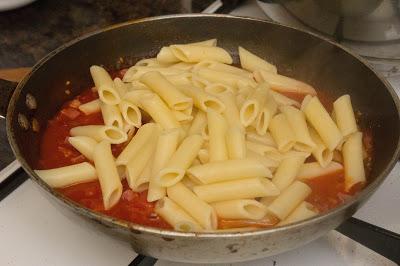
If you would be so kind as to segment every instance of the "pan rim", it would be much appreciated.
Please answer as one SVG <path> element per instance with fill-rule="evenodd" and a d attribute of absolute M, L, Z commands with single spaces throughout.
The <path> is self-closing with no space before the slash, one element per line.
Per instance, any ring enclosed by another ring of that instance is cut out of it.
<path fill-rule="evenodd" d="M 222 18 L 251 21 L 259 23 L 267 23 L 301 32 L 317 38 L 337 47 L 358 60 L 372 72 L 385 86 L 387 90 L 391 95 L 395 105 L 399 118 L 400 116 L 400 101 L 392 86 L 378 73 L 374 70 L 366 60 L 349 49 L 331 40 L 325 36 L 294 27 L 254 18 L 221 14 L 181 14 L 177 15 L 167 15 L 131 20 L 94 31 L 78 37 L 69 42 L 65 43 L 48 54 L 35 64 L 30 73 L 19 83 L 12 96 L 7 110 L 6 123 L 6 129 L 9 142 L 13 151 L 23 168 L 34 182 L 68 207 L 92 220 L 106 225 L 133 232 L 146 233 L 166 237 L 222 238 L 255 236 L 290 230 L 295 230 L 303 227 L 308 224 L 318 223 L 341 212 L 367 197 L 379 187 L 394 167 L 400 155 L 400 135 L 396 144 L 396 149 L 391 159 L 381 173 L 364 189 L 360 193 L 353 197 L 347 202 L 323 214 L 295 223 L 283 226 L 262 229 L 253 231 L 243 232 L 180 232 L 141 225 L 111 217 L 88 209 L 68 199 L 58 192 L 50 187 L 39 178 L 23 158 L 15 139 L 11 124 L 11 115 L 14 111 L 15 107 L 14 103 L 17 101 L 26 83 L 35 72 L 49 60 L 65 49 L 86 38 L 119 28 L 135 24 L 169 19 L 200 18 Z"/>

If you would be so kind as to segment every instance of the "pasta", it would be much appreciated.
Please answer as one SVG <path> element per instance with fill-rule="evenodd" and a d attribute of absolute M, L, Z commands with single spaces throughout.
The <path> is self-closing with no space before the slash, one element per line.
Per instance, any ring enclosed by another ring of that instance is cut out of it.
<path fill-rule="evenodd" d="M 194 193 L 201 199 L 209 203 L 223 201 L 227 200 L 244 199 L 269 196 L 275 196 L 279 195 L 280 191 L 272 182 L 265 178 L 247 178 L 245 179 L 241 179 L 211 184 L 194 186 L 193 189 Z"/>
<path fill-rule="evenodd" d="M 101 66 L 92 66 L 89 70 L 95 85 L 62 106 L 62 110 L 47 123 L 39 152 L 38 164 L 42 170 L 35 170 L 36 174 L 51 187 L 55 188 L 69 198 L 102 213 L 143 225 L 184 232 L 201 232 L 248 231 L 263 227 L 283 226 L 313 217 L 332 208 L 361 189 L 367 181 L 373 148 L 369 131 L 364 131 L 358 126 L 349 94 L 334 100 L 332 113 L 328 113 L 329 105 L 323 106 L 313 86 L 281 74 L 273 64 L 239 46 L 240 67 L 232 63 L 233 59 L 227 50 L 216 46 L 216 38 L 205 41 L 185 44 L 171 44 L 160 49 L 156 57 L 140 59 L 134 66 L 109 73 Z M 364 169 L 364 160 L 369 161 Z"/>
<path fill-rule="evenodd" d="M 296 136 L 295 136 L 292 128 L 288 120 L 284 114 L 278 114 L 272 118 L 269 128 L 272 136 L 277 145 L 278 150 L 282 152 L 286 152 L 288 151 L 295 145 L 296 141 Z"/>
<path fill-rule="evenodd" d="M 297 222 L 303 220 L 308 219 L 317 215 L 318 215 L 318 213 L 310 203 L 303 201 L 291 214 L 278 224 L 280 226 L 288 224 Z"/>
<path fill-rule="evenodd" d="M 340 97 L 333 103 L 334 115 L 336 123 L 343 136 L 346 137 L 353 133 L 354 133 L 358 131 L 355 117 L 351 102 L 350 97 L 349 95 L 344 95 Z"/>
<path fill-rule="evenodd" d="M 88 125 L 86 126 L 81 126 L 75 127 L 70 129 L 70 135 L 74 137 L 77 136 L 86 136 L 98 141 L 106 140 L 113 144 L 119 144 L 125 142 L 127 139 L 127 134 L 122 130 L 118 128 L 113 126 L 95 125 Z"/>
<path fill-rule="evenodd" d="M 92 161 L 93 161 L 93 153 L 94 149 L 97 144 L 97 142 L 93 139 L 89 137 L 83 136 L 77 136 L 73 137 L 68 137 L 68 142 L 77 150 L 82 154 L 88 159 Z"/>
<path fill-rule="evenodd" d="M 209 138 L 209 159 L 211 162 L 216 161 L 228 160 L 228 152 L 226 144 L 225 137 L 227 129 L 227 123 L 222 115 L 210 109 L 207 113 L 208 128 Z"/>
<path fill-rule="evenodd" d="M 281 106 L 281 111 L 285 116 L 289 124 L 293 131 L 295 138 L 296 142 L 294 146 L 296 150 L 307 152 L 311 152 L 316 146 L 311 138 L 306 121 L 304 114 L 298 109 L 294 107 L 290 106 Z"/>
<path fill-rule="evenodd" d="M 273 214 L 281 220 L 284 220 L 300 203 L 304 201 L 307 196 L 311 193 L 311 188 L 306 184 L 299 181 L 294 181 L 291 185 L 281 192 L 279 196 L 271 202 L 267 208 L 269 212 Z"/>
<path fill-rule="evenodd" d="M 365 175 L 365 171 L 363 161 L 362 138 L 362 132 L 356 132 L 349 136 L 343 145 L 342 151 L 343 157 L 345 177 L 345 190 L 348 191 L 355 185 L 361 183 L 365 183 L 366 179 Z"/>
<path fill-rule="evenodd" d="M 156 177 L 156 183 L 163 187 L 168 187 L 173 185 L 179 182 L 184 176 L 186 169 L 191 165 L 193 161 L 196 157 L 203 143 L 203 138 L 199 135 L 191 135 L 182 141 L 182 142 L 166 164 L 160 171 Z"/>
<path fill-rule="evenodd" d="M 155 122 L 161 125 L 164 129 L 168 129 L 179 128 L 181 127 L 179 123 L 172 112 L 167 106 L 160 98 L 157 94 L 145 94 L 140 100 L 141 106 L 152 118 Z"/>
<path fill-rule="evenodd" d="M 197 196 L 189 189 L 179 182 L 179 183 L 167 188 L 167 196 L 183 209 L 199 223 L 204 229 L 209 230 L 215 230 L 217 227 L 217 216 L 214 209 L 208 204 L 202 200 Z"/>
<path fill-rule="evenodd" d="M 51 187 L 58 188 L 68 186 L 79 183 L 89 182 L 97 179 L 96 171 L 94 167 L 90 164 L 86 162 L 82 163 L 56 168 L 45 170 L 35 170 L 35 173 L 46 183 Z"/>
<path fill-rule="evenodd" d="M 149 72 L 141 76 L 140 81 L 147 86 L 161 97 L 168 105 L 171 109 L 176 110 L 184 110 L 190 108 L 192 104 L 192 99 L 187 97 L 181 92 L 158 72 Z"/>
<path fill-rule="evenodd" d="M 106 104 L 115 105 L 119 103 L 121 99 L 119 94 L 116 89 L 113 81 L 108 73 L 104 68 L 97 66 L 91 66 L 90 68 L 90 72 L 91 74 L 97 90 L 98 91 L 100 100 Z"/>
<path fill-rule="evenodd" d="M 161 169 L 165 166 L 169 159 L 174 153 L 178 147 L 179 137 L 180 132 L 176 128 L 171 130 L 164 130 L 160 135 L 158 139 L 156 148 L 152 164 L 151 175 L 149 181 L 149 186 L 147 198 L 147 201 L 152 202 L 158 200 L 162 198 L 166 195 L 166 189 L 158 184 L 157 185 L 156 177 Z"/>
<path fill-rule="evenodd" d="M 326 110 L 317 97 L 312 97 L 304 106 L 303 111 L 307 119 L 316 131 L 321 138 L 324 143 L 329 150 L 332 151 L 337 147 L 342 140 L 342 135 L 338 128 Z"/>
<path fill-rule="evenodd" d="M 229 160 L 218 162 L 212 162 L 192 167 L 188 169 L 188 175 L 196 182 L 200 184 L 209 184 L 224 181 L 232 180 L 237 179 L 257 177 L 266 177 L 270 175 L 270 173 L 267 168 L 263 166 L 260 162 L 254 159 L 238 159 L 236 160 Z"/>
<path fill-rule="evenodd" d="M 80 111 L 87 115 L 94 113 L 100 112 L 101 111 L 100 106 L 101 101 L 98 99 L 91 101 L 84 104 L 82 104 L 78 107 Z"/>
<path fill-rule="evenodd" d="M 292 184 L 292 183 L 296 178 L 305 160 L 305 157 L 301 156 L 296 156 L 294 157 L 290 157 L 283 160 L 282 161 L 277 169 L 272 181 L 276 186 L 278 189 L 283 190 Z"/>
<path fill-rule="evenodd" d="M 259 57 L 240 46 L 239 45 L 238 51 L 239 49 L 239 55 L 241 66 L 245 69 L 252 72 L 257 70 L 260 69 L 274 73 L 277 73 L 277 67 L 273 65 Z"/>
<path fill-rule="evenodd" d="M 159 130 L 158 126 L 154 123 L 148 123 L 139 128 L 139 129 L 136 134 L 125 148 L 116 159 L 116 164 L 119 165 L 125 165 L 136 155 L 140 152 L 142 147 L 148 142 L 153 142 L 155 141 L 158 134 L 158 130 Z"/>
<path fill-rule="evenodd" d="M 212 46 L 190 45 L 171 45 L 169 48 L 174 56 L 180 60 L 180 61 L 192 63 L 195 62 L 199 62 L 203 60 L 214 60 L 218 62 L 224 63 L 231 64 L 233 60 L 229 54 L 223 49 L 218 47 Z"/>
<path fill-rule="evenodd" d="M 238 200 L 231 200 L 213 203 L 211 205 L 217 213 L 218 217 L 232 219 L 247 219 L 258 220 L 263 218 L 267 214 L 267 209 L 264 205 L 259 202 L 255 200 L 240 199 Z"/>
<path fill-rule="evenodd" d="M 121 114 L 119 109 L 118 106 L 114 105 L 104 104 L 106 103 L 101 103 L 100 106 L 103 119 L 105 125 L 120 128 L 124 127 L 123 126 L 123 122 Z"/>
<path fill-rule="evenodd" d="M 188 214 L 184 210 L 166 196 L 158 201 L 155 208 L 155 212 L 158 214 L 170 224 L 172 225 L 175 230 L 180 231 L 189 232 L 198 231 L 202 231 L 202 227 Z"/>
<path fill-rule="evenodd" d="M 281 75 L 260 69 L 254 72 L 254 77 L 258 83 L 264 82 L 268 82 L 273 90 L 282 93 L 289 93 L 316 95 L 315 89 L 311 86 L 307 84 L 297 80 Z"/>
<path fill-rule="evenodd" d="M 96 145 L 93 154 L 93 159 L 102 192 L 104 208 L 107 210 L 111 208 L 116 204 L 117 204 L 122 194 L 122 185 L 120 179 L 113 156 L 111 152 L 111 145 L 107 140 L 103 140 L 103 141 Z"/>

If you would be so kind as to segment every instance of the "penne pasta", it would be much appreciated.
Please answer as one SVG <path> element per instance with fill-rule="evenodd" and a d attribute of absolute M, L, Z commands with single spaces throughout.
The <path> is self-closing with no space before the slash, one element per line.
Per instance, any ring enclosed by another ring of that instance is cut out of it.
<path fill-rule="evenodd" d="M 305 201 L 303 201 L 300 205 L 296 207 L 296 208 L 289 216 L 279 223 L 278 222 L 278 226 L 286 225 L 311 218 L 317 215 L 318 215 L 318 211 L 315 209 L 313 205 Z"/>
<path fill-rule="evenodd" d="M 166 195 L 166 189 L 158 184 L 156 180 L 156 177 L 161 169 L 163 168 L 174 153 L 178 146 L 180 133 L 178 129 L 173 129 L 171 130 L 164 130 L 160 135 L 158 139 L 156 148 L 154 154 L 151 173 L 149 183 L 149 187 L 147 197 L 147 202 L 152 202 L 158 200 L 162 198 Z"/>
<path fill-rule="evenodd" d="M 100 99 L 97 99 L 92 101 L 79 105 L 78 109 L 86 115 L 88 115 L 102 111 L 101 110 L 100 106 L 101 102 Z"/>
<path fill-rule="evenodd" d="M 217 227 L 217 216 L 214 209 L 208 204 L 202 200 L 197 196 L 189 189 L 179 182 L 179 183 L 167 188 L 167 196 L 183 209 L 199 223 L 204 229 L 209 230 L 215 230 Z"/>
<path fill-rule="evenodd" d="M 293 106 L 299 108 L 300 108 L 301 104 L 298 102 L 282 94 L 272 90 L 270 90 L 270 94 L 278 106 Z"/>
<path fill-rule="evenodd" d="M 252 73 L 249 72 L 243 69 L 230 65 L 211 60 L 203 60 L 196 64 L 193 68 L 193 72 L 195 72 L 202 68 L 206 68 L 222 72 L 226 72 L 242 76 L 248 78 L 252 78 Z"/>
<path fill-rule="evenodd" d="M 111 105 L 103 103 L 100 104 L 101 110 L 101 111 L 104 123 L 106 126 L 110 126 L 122 129 L 123 127 L 123 122 L 121 114 L 119 109 L 117 105 Z"/>
<path fill-rule="evenodd" d="M 172 112 L 165 103 L 161 100 L 159 96 L 155 94 L 145 94 L 140 100 L 141 108 L 147 112 L 151 116 L 154 121 L 160 125 L 165 129 L 181 128 L 179 123 Z"/>
<path fill-rule="evenodd" d="M 305 115 L 298 109 L 294 107 L 290 106 L 281 106 L 280 109 L 283 114 L 284 114 L 292 129 L 295 137 L 296 142 L 293 148 L 299 151 L 312 152 L 316 146 L 316 145 L 311 138 L 308 127 L 306 121 Z"/>
<path fill-rule="evenodd" d="M 68 137 L 68 141 L 71 145 L 88 159 L 93 162 L 93 153 L 94 149 L 97 144 L 97 142 L 93 139 L 89 137 L 83 136 L 77 136 L 73 137 Z"/>
<path fill-rule="evenodd" d="M 125 82 L 131 82 L 139 80 L 145 74 L 149 72 L 158 72 L 163 75 L 175 75 L 184 73 L 184 70 L 179 69 L 175 68 L 165 67 L 158 67 L 160 66 L 154 67 L 133 66 L 128 69 L 123 78 L 124 83 Z"/>
<path fill-rule="evenodd" d="M 274 169 L 278 167 L 280 162 L 279 160 L 275 160 L 271 158 L 267 157 L 264 156 L 249 150 L 246 153 L 248 159 L 254 159 L 260 162 L 265 168 L 270 169 Z M 271 176 L 272 178 L 272 173 Z"/>
<path fill-rule="evenodd" d="M 112 208 L 119 201 L 122 194 L 122 186 L 113 155 L 112 155 L 110 142 L 104 140 L 99 143 L 96 146 L 93 153 L 93 159 L 96 170 L 97 175 L 99 180 L 103 198 L 103 202 L 105 210 Z"/>
<path fill-rule="evenodd" d="M 172 84 L 175 86 L 187 86 L 192 85 L 192 82 L 193 74 L 188 72 L 184 72 L 184 73 L 172 75 L 169 75 L 165 76 L 165 80 L 166 79 Z"/>
<path fill-rule="evenodd" d="M 136 105 L 131 102 L 124 100 L 122 100 L 118 106 L 124 120 L 128 125 L 131 125 L 137 128 L 139 128 L 142 124 L 142 116 L 140 111 L 137 105 Z"/>
<path fill-rule="evenodd" d="M 130 86 L 122 81 L 120 78 L 116 78 L 112 81 L 114 81 L 114 84 L 115 88 L 119 95 L 121 99 L 122 99 L 126 92 L 128 92 Z"/>
<path fill-rule="evenodd" d="M 185 114 L 184 112 L 180 111 L 172 110 L 172 112 L 176 120 L 181 123 L 187 123 L 193 120 L 193 116 Z"/>
<path fill-rule="evenodd" d="M 70 186 L 75 184 L 89 182 L 97 179 L 96 170 L 90 163 L 84 162 L 82 163 L 56 168 L 44 170 L 34 170 L 35 173 L 48 185 L 53 188 L 60 188 Z"/>
<path fill-rule="evenodd" d="M 148 72 L 141 76 L 140 81 L 147 86 L 163 99 L 172 110 L 183 110 L 187 109 L 191 107 L 193 103 L 191 98 L 190 98 L 185 95 L 180 91 L 162 75 L 158 72 Z"/>
<path fill-rule="evenodd" d="M 121 129 L 113 126 L 95 125 L 89 125 L 85 126 L 81 126 L 75 127 L 70 129 L 70 135 L 74 137 L 77 136 L 86 136 L 91 138 L 99 142 L 103 140 L 106 140 L 113 144 L 119 144 L 125 142 L 127 139 L 127 134 Z"/>
<path fill-rule="evenodd" d="M 196 63 L 177 62 L 179 63 L 176 63 L 172 65 L 169 66 L 175 68 L 180 69 L 186 71 L 191 71 L 195 64 Z"/>
<path fill-rule="evenodd" d="M 188 131 L 187 132 L 188 135 L 201 134 L 203 131 L 207 124 L 207 117 L 205 113 L 203 111 L 199 110 L 198 110 L 194 117 L 194 118 L 190 127 Z"/>
<path fill-rule="evenodd" d="M 264 145 L 273 147 L 277 147 L 275 142 L 270 133 L 268 132 L 264 135 L 260 135 L 256 132 L 247 131 L 246 134 L 246 140 L 248 140 L 250 142 L 254 142 L 259 143 Z"/>
<path fill-rule="evenodd" d="M 227 131 L 227 124 L 223 116 L 213 110 L 208 110 L 207 113 L 208 128 L 209 138 L 209 162 L 228 160 L 228 152 L 226 143 L 225 138 Z"/>
<path fill-rule="evenodd" d="M 332 151 L 339 145 L 342 140 L 343 136 L 334 122 L 326 110 L 317 97 L 312 97 L 314 98 L 309 99 L 307 103 L 303 107 L 303 111 L 306 117 L 309 122 L 313 127 L 321 138 L 324 143 L 329 150 Z"/>
<path fill-rule="evenodd" d="M 284 114 L 279 114 L 274 116 L 271 120 L 269 127 L 270 132 L 272 137 L 275 141 L 279 151 L 282 152 L 286 152 L 290 150 L 294 146 L 296 142 L 296 138 L 294 134 L 293 130 L 289 123 L 289 122 Z"/>
<path fill-rule="evenodd" d="M 202 231 L 202 228 L 191 216 L 175 203 L 167 197 L 163 197 L 156 203 L 155 208 L 155 212 L 171 225 L 176 231 L 191 232 Z"/>
<path fill-rule="evenodd" d="M 205 91 L 206 92 L 217 96 L 224 93 L 231 92 L 232 94 L 233 90 L 233 89 L 226 85 L 221 83 L 212 83 L 207 85 L 206 85 L 204 89 Z"/>
<path fill-rule="evenodd" d="M 157 66 L 165 66 L 165 65 L 161 63 L 156 59 L 158 58 L 144 58 L 146 59 L 142 59 L 135 63 L 135 66 L 142 66 L 146 67 Z"/>
<path fill-rule="evenodd" d="M 209 109 L 211 109 L 219 113 L 222 113 L 225 109 L 225 107 L 223 103 L 216 97 L 203 91 L 193 87 L 187 86 L 189 87 L 180 87 L 181 91 L 185 94 L 193 99 L 193 102 L 196 107 L 201 110 L 205 112 Z"/>
<path fill-rule="evenodd" d="M 325 145 L 316 131 L 312 128 L 309 129 L 309 130 L 311 138 L 316 145 L 314 149 L 313 148 L 312 153 L 314 157 L 321 166 L 321 167 L 325 167 L 332 161 L 333 157 L 333 152 L 328 149 Z"/>
<path fill-rule="evenodd" d="M 299 181 L 294 181 L 291 185 L 281 192 L 279 196 L 271 202 L 267 208 L 270 213 L 271 213 L 281 220 L 284 220 L 292 211 L 296 209 L 297 206 L 306 199 L 306 198 L 311 192 L 311 188 L 306 184 Z"/>
<path fill-rule="evenodd" d="M 236 219 L 245 219 L 258 220 L 263 218 L 267 213 L 267 209 L 264 205 L 259 202 L 255 200 L 243 199 L 237 200 L 231 200 L 213 203 L 211 205 L 216 212 L 219 218 Z"/>
<path fill-rule="evenodd" d="M 208 149 L 200 149 L 198 153 L 198 157 L 202 165 L 203 164 L 208 163 L 209 161 L 209 154 Z"/>
<path fill-rule="evenodd" d="M 142 147 L 149 142 L 155 142 L 158 135 L 159 128 L 157 124 L 153 123 L 147 123 L 138 129 L 137 133 L 135 135 L 132 139 L 119 155 L 116 160 L 116 165 L 125 165 L 134 157 L 141 152 Z"/>
<path fill-rule="evenodd" d="M 148 141 L 142 147 L 141 146 L 140 153 L 135 154 L 128 162 L 125 166 L 126 166 L 126 173 L 125 171 L 127 182 L 128 184 L 131 189 L 135 189 L 136 187 L 135 185 L 139 177 L 145 168 L 149 161 L 153 155 L 157 143 L 158 135 L 157 133 L 155 141 Z"/>
<path fill-rule="evenodd" d="M 242 159 L 246 158 L 246 151 L 247 149 L 246 144 L 245 135 L 244 131 L 242 127 L 233 125 L 228 128 L 226 135 L 226 144 L 228 156 L 229 159 Z"/>
<path fill-rule="evenodd" d="M 177 149 L 171 157 L 166 164 L 160 171 L 156 177 L 155 182 L 160 186 L 165 187 L 169 187 L 179 182 L 184 176 L 187 168 L 189 168 L 193 161 L 196 157 L 203 143 L 203 138 L 199 135 L 191 135 L 184 139 Z"/>
<path fill-rule="evenodd" d="M 264 83 L 257 88 L 256 89 L 244 102 L 240 109 L 240 120 L 242 124 L 246 127 L 253 123 L 256 119 L 264 105 L 265 102 L 268 96 L 268 92 L 265 86 L 269 86 L 268 85 Z"/>
<path fill-rule="evenodd" d="M 116 89 L 113 81 L 110 76 L 105 69 L 99 66 L 90 66 L 90 72 L 96 88 L 98 92 L 100 100 L 106 104 L 115 105 L 119 103 L 121 99 L 119 94 Z"/>
<path fill-rule="evenodd" d="M 268 109 L 264 107 L 263 109 L 262 107 L 254 122 L 255 124 L 255 128 L 258 134 L 263 135 L 267 134 L 267 132 L 271 118 L 272 117 L 271 113 Z"/>
<path fill-rule="evenodd" d="M 316 95 L 317 93 L 313 87 L 303 82 L 281 75 L 260 69 L 255 71 L 254 72 L 254 78 L 258 83 L 267 82 L 270 84 L 272 90 L 274 90 L 280 93 L 290 93 L 300 95 Z"/>
<path fill-rule="evenodd" d="M 218 94 L 218 98 L 222 101 L 225 107 L 225 108 L 222 114 L 230 127 L 234 127 L 241 128 L 243 131 L 243 127 L 240 121 L 240 116 L 239 111 L 234 94 L 235 93 L 229 92 L 228 91 L 223 93 Z"/>
<path fill-rule="evenodd" d="M 351 102 L 350 96 L 348 95 L 344 95 L 340 97 L 339 97 L 333 104 L 334 115 L 336 123 L 343 136 L 346 137 L 353 133 L 357 132 L 358 130 L 354 113 Z"/>
<path fill-rule="evenodd" d="M 276 187 L 282 191 L 292 184 L 295 180 L 299 173 L 301 168 L 304 163 L 305 159 L 305 157 L 301 156 L 295 156 L 297 157 L 293 157 L 287 158 L 282 160 L 276 171 L 272 181 L 276 186 Z"/>
<path fill-rule="evenodd" d="M 211 162 L 191 167 L 187 170 L 188 176 L 197 183 L 202 184 L 208 184 L 220 182 L 246 178 L 265 177 L 271 177 L 270 171 L 261 163 L 255 159 L 238 159 L 236 160 L 229 160 L 217 162 Z"/>
<path fill-rule="evenodd" d="M 252 79 L 248 77 L 245 77 L 231 73 L 207 69 L 208 68 L 200 68 L 196 73 L 198 76 L 210 82 L 211 83 L 221 83 L 226 85 L 230 87 L 235 90 L 238 88 L 239 84 L 248 85 L 252 87 L 256 87 L 257 83 Z"/>
<path fill-rule="evenodd" d="M 248 178 L 244 179 L 241 179 L 204 185 L 194 186 L 193 189 L 194 193 L 201 199 L 209 203 L 229 200 L 242 199 L 249 199 L 259 197 L 271 196 L 275 196 L 279 195 L 280 191 L 272 182 L 265 178 Z"/>
<path fill-rule="evenodd" d="M 152 168 L 152 162 L 154 155 L 154 153 L 153 153 L 147 162 L 144 168 L 136 179 L 136 180 L 132 188 L 132 191 L 137 192 L 142 192 L 149 189 L 149 184 Z"/>
<path fill-rule="evenodd" d="M 171 63 L 175 63 L 180 61 L 180 59 L 175 56 L 170 48 L 171 47 L 162 47 L 162 48 L 157 55 L 157 60 L 162 63 L 167 63 L 167 64 Z M 215 39 L 211 39 L 209 40 L 198 42 L 187 44 L 189 45 L 208 46 L 216 46 L 217 40 Z"/>
<path fill-rule="evenodd" d="M 242 68 L 247 70 L 253 72 L 259 69 L 262 69 L 269 72 L 276 73 L 277 73 L 277 69 L 276 66 L 275 66 L 263 59 L 254 54 L 240 46 L 239 47 L 238 49 L 239 53 L 239 57 Z"/>
<path fill-rule="evenodd" d="M 297 175 L 297 179 L 302 180 L 312 179 L 315 178 L 323 176 L 329 175 L 343 171 L 343 166 L 339 163 L 332 161 L 325 167 L 321 167 L 321 165 L 317 162 L 306 163 L 301 166 L 300 170 Z"/>
<path fill-rule="evenodd" d="M 141 107 L 140 99 L 141 99 L 146 95 L 152 95 L 152 92 L 148 89 L 137 89 L 139 90 L 134 90 L 127 92 L 124 96 L 124 100 L 133 104 L 139 107 Z"/>
<path fill-rule="evenodd" d="M 363 159 L 362 134 L 361 132 L 357 132 L 350 135 L 343 145 L 342 150 L 345 178 L 345 190 L 350 191 L 353 186 L 357 184 L 364 184 L 366 180 Z"/>
<path fill-rule="evenodd" d="M 192 63 L 195 62 L 199 62 L 203 60 L 213 60 L 219 62 L 228 64 L 232 64 L 233 61 L 231 55 L 223 49 L 219 47 L 212 46 L 190 45 L 171 45 L 169 48 L 175 57 L 179 59 L 180 61 Z"/>
<path fill-rule="evenodd" d="M 247 150 L 258 154 L 265 157 L 278 161 L 282 160 L 283 159 L 283 155 L 274 147 L 273 147 L 258 143 L 249 141 L 246 141 Z"/>

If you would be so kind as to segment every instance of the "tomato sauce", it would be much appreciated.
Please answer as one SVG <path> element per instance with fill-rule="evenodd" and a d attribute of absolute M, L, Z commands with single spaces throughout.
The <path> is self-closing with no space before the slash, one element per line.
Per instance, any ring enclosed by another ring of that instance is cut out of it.
<path fill-rule="evenodd" d="M 91 89 L 87 89 L 71 101 L 65 103 L 62 107 L 61 111 L 56 114 L 54 118 L 48 121 L 47 127 L 43 135 L 40 148 L 40 157 L 38 163 L 38 169 L 49 169 L 89 161 L 68 143 L 69 131 L 73 127 L 85 125 L 100 125 L 104 123 L 100 112 L 88 115 L 86 115 L 78 109 L 79 105 L 97 99 L 98 95 L 96 91 Z M 89 209 L 121 219 L 135 223 L 160 228 L 171 229 L 171 226 L 154 212 L 155 203 L 151 203 L 147 202 L 147 191 L 141 192 L 133 192 L 128 186 L 126 180 L 122 180 L 123 190 L 121 199 L 114 207 L 109 210 L 104 209 L 103 201 L 99 182 L 95 181 L 58 189 L 63 195 Z M 344 191 L 344 172 L 339 172 L 305 181 L 312 189 L 312 193 L 306 200 L 312 204 L 321 212 L 325 212 L 336 207 L 363 187 L 357 186 L 354 190 L 349 193 Z M 219 219 L 219 228 L 223 229 L 235 227 L 272 227 L 279 221 L 273 217 L 267 217 L 259 221 Z M 372 141 L 371 134 L 367 134 L 364 141 L 366 145 L 368 154 L 371 155 L 372 151 Z M 122 151 L 126 144 L 112 145 L 112 151 L 115 157 Z M 112 76 L 119 77 L 123 76 L 125 70 L 121 70 Z M 291 94 L 287 96 L 297 100 L 303 99 L 302 97 Z M 324 98 L 324 103 L 328 102 L 329 106 L 332 106 L 332 102 Z"/>

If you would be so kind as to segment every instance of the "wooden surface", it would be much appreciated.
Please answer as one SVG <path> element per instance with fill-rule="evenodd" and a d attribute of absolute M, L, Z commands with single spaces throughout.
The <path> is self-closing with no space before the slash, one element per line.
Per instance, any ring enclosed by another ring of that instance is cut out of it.
<path fill-rule="evenodd" d="M 27 67 L 26 68 L 22 68 L 4 69 L 0 69 L 0 79 L 3 79 L 11 81 L 18 82 L 32 69 Z"/>

